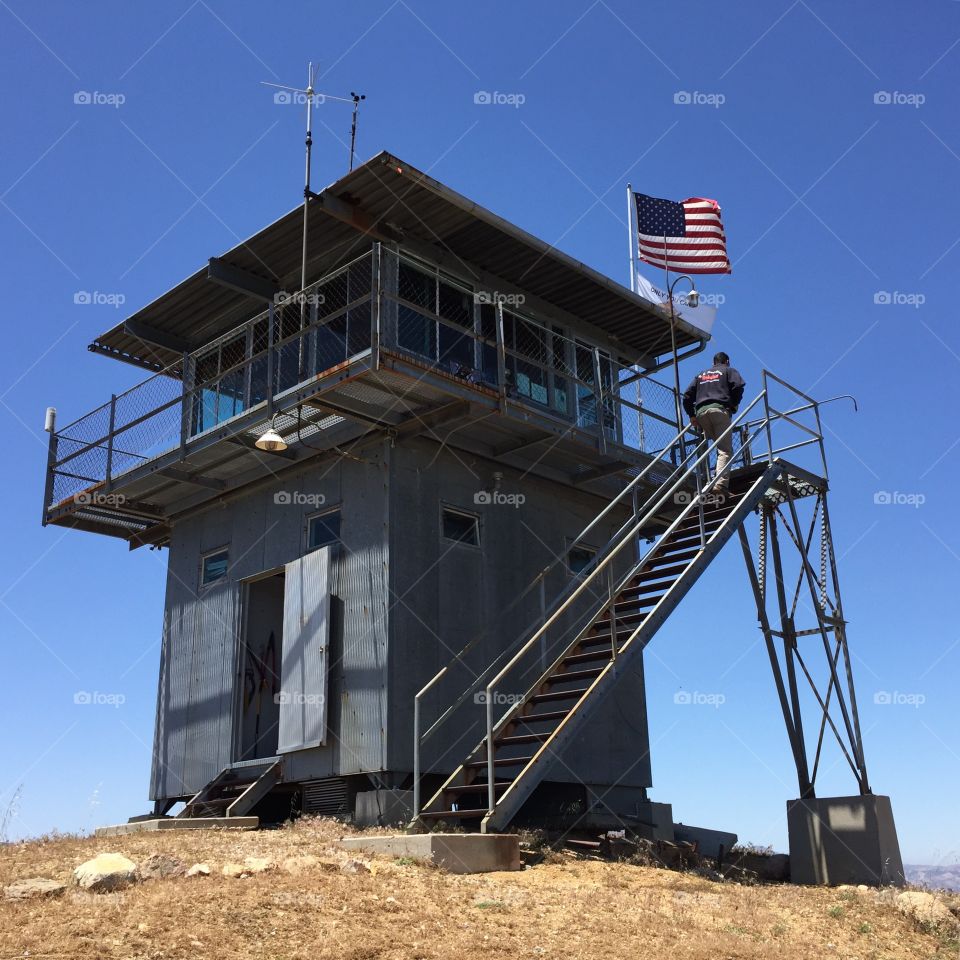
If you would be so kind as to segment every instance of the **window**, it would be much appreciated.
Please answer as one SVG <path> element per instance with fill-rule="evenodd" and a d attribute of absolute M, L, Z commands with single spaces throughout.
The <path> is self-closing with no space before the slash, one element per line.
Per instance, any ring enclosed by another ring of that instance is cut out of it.
<path fill-rule="evenodd" d="M 579 546 L 570 548 L 568 545 L 568 554 L 567 561 L 570 572 L 575 575 L 581 575 L 588 571 L 596 556 L 596 550 L 591 548 Z"/>
<path fill-rule="evenodd" d="M 446 539 L 474 546 L 479 546 L 479 521 L 477 516 L 444 507 L 442 514 L 442 536 Z"/>
<path fill-rule="evenodd" d="M 201 579 L 201 586 L 205 586 L 224 578 L 226 576 L 228 567 L 228 551 L 224 549 L 207 555 L 202 558 Z"/>
<path fill-rule="evenodd" d="M 341 543 L 341 514 L 339 509 L 313 516 L 308 519 L 307 540 L 307 549 L 311 550 L 330 545 Z"/>

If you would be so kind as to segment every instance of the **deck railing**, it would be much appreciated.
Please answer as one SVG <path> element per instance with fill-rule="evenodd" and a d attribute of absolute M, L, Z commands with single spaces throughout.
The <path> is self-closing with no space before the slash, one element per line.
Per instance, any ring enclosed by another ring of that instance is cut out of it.
<path fill-rule="evenodd" d="M 376 245 L 369 251 L 296 294 L 281 294 L 258 315 L 51 434 L 45 508 L 72 500 L 82 504 L 109 497 L 119 477 L 179 447 L 185 454 L 193 441 L 236 420 L 238 432 L 250 431 L 249 412 L 262 407 L 264 416 L 251 425 L 262 431 L 264 421 L 285 410 L 284 397 L 334 367 L 367 356 L 376 365 L 384 351 L 411 357 L 447 375 L 498 392 L 503 410 L 518 403 L 573 429 L 595 434 L 601 447 L 611 444 L 652 455 L 676 432 L 673 391 L 607 350 L 522 309 L 523 296 L 472 289 L 425 263 Z"/>

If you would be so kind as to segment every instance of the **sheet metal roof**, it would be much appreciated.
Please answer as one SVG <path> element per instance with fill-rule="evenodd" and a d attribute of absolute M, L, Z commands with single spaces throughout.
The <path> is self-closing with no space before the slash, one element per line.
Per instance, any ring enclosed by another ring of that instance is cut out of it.
<path fill-rule="evenodd" d="M 357 211 L 374 233 L 397 235 L 437 249 L 453 272 L 468 275 L 457 261 L 473 265 L 596 326 L 621 343 L 631 358 L 661 356 L 670 349 L 669 322 L 664 311 L 612 280 L 489 211 L 390 154 L 383 151 L 325 189 L 311 206 L 308 248 L 311 253 L 308 274 L 314 279 L 363 252 L 370 240 L 368 234 L 321 209 L 324 199 Z M 206 266 L 95 340 L 90 349 L 143 365 L 162 367 L 179 360 L 181 348 L 196 349 L 264 309 L 263 302 L 209 280 Z M 299 288 L 303 209 L 302 204 L 218 259 L 274 282 L 283 290 Z M 678 320 L 678 349 L 698 342 L 709 336 Z"/>

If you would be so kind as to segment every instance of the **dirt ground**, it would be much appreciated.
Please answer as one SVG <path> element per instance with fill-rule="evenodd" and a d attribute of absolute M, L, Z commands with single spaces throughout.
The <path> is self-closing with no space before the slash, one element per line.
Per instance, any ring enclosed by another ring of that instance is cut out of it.
<path fill-rule="evenodd" d="M 65 958 L 249 958 L 454 958 L 472 960 L 503 957 L 624 958 L 664 957 L 691 958 L 904 958 L 957 957 L 957 941 L 939 929 L 928 929 L 899 913 L 890 891 L 741 885 L 650 867 L 586 860 L 558 853 L 521 872 L 458 876 L 410 860 L 363 858 L 366 867 L 342 869 L 352 855 L 337 848 L 336 840 L 350 831 L 336 821 L 314 819 L 272 832 L 166 832 L 110 838 L 49 837 L 0 847 L 0 887 L 34 876 L 69 881 L 74 867 L 100 852 L 120 852 L 139 864 L 154 852 L 175 856 L 186 864 L 207 863 L 211 875 L 147 880 L 114 893 L 94 894 L 72 887 L 57 899 L 0 900 L 0 957 Z M 246 857 L 266 858 L 272 865 L 264 872 L 239 878 L 223 875 L 225 863 L 243 863 Z M 960 913 L 956 898 L 945 897 L 948 905 Z"/>

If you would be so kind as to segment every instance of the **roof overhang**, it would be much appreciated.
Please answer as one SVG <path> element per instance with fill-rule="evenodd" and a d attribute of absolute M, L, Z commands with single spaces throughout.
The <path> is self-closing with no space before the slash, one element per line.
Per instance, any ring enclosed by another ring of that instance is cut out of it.
<path fill-rule="evenodd" d="M 671 350 L 670 321 L 666 311 L 384 151 L 311 198 L 308 237 L 308 277 L 312 280 L 359 255 L 372 239 L 430 250 L 453 272 L 469 279 L 473 267 L 599 329 L 632 360 L 650 367 Z M 249 239 L 231 249 L 91 343 L 89 349 L 152 369 L 162 369 L 259 312 L 271 290 L 298 290 L 302 249 L 303 211 L 302 204 Z M 705 342 L 710 335 L 678 318 L 677 349 Z"/>

